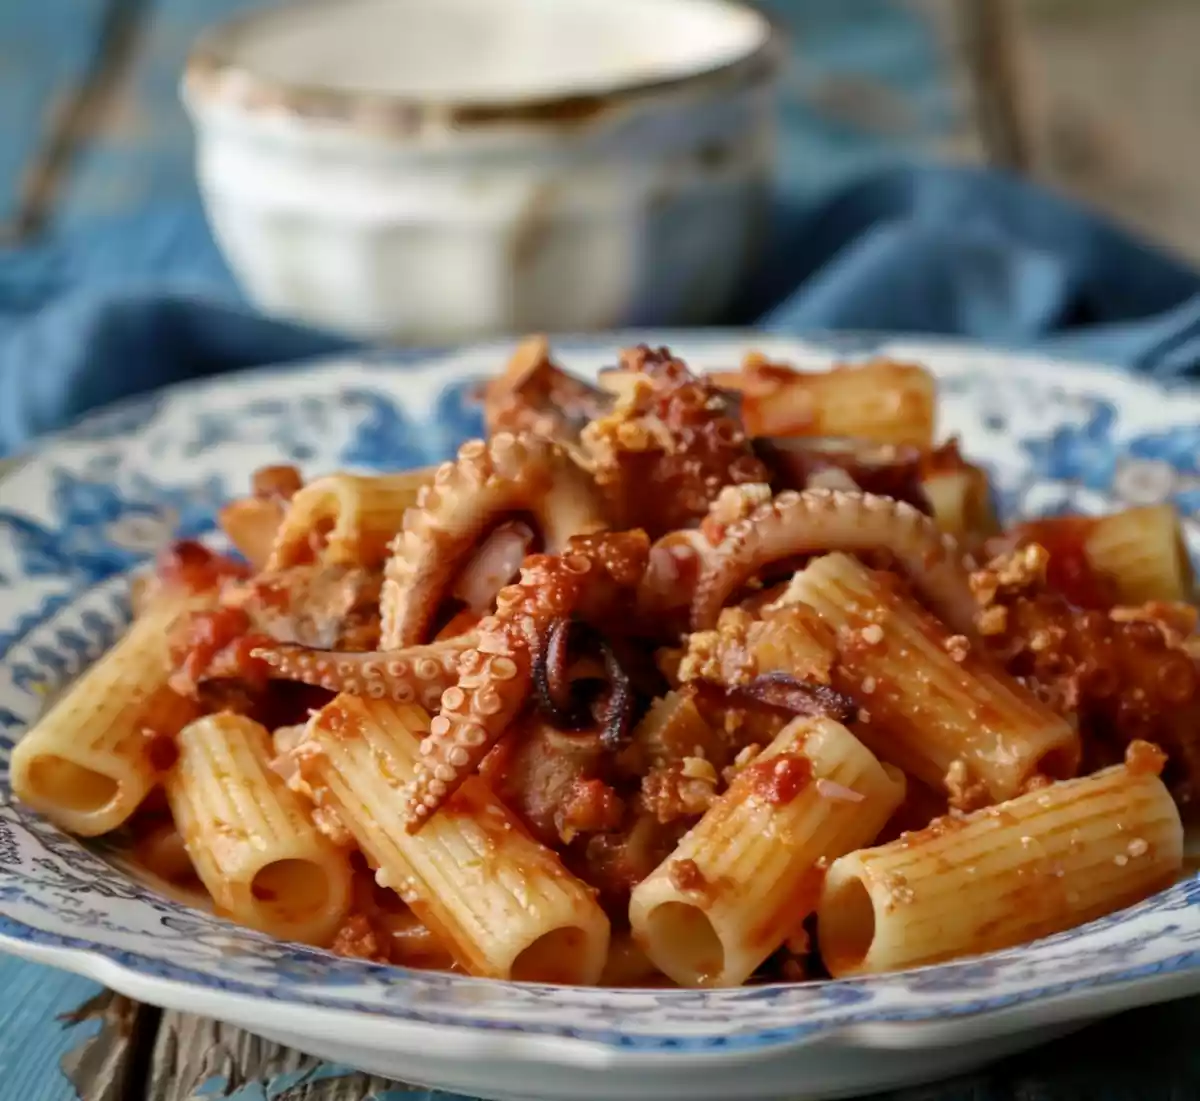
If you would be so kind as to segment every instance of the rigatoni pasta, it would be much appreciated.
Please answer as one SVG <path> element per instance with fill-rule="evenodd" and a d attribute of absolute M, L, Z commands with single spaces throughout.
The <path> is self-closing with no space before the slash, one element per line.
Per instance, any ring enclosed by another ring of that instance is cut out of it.
<path fill-rule="evenodd" d="M 727 747 L 720 735 L 702 716 L 692 695 L 685 691 L 672 690 L 652 702 L 646 713 L 633 732 L 631 741 L 644 756 L 648 765 L 660 767 L 683 763 L 687 758 L 702 758 L 709 761 L 723 761 Z"/>
<path fill-rule="evenodd" d="M 965 464 L 955 469 L 934 472 L 922 479 L 921 487 L 930 505 L 933 517 L 942 531 L 959 538 L 989 536 L 998 532 L 999 524 L 992 507 L 990 489 L 986 473 L 978 467 Z"/>
<path fill-rule="evenodd" d="M 953 635 L 895 586 L 892 575 L 876 575 L 848 555 L 837 553 L 819 558 L 794 576 L 780 604 L 801 603 L 812 608 L 838 632 L 839 658 L 835 683 L 858 702 L 856 733 L 877 753 L 930 785 L 946 787 L 961 800 L 1003 799 L 1015 796 L 1033 776 L 1066 777 L 1074 773 L 1080 754 L 1078 734 L 1071 725 L 980 654 L 966 637 Z"/>
<path fill-rule="evenodd" d="M 587 887 L 565 870 L 557 856 L 535 841 L 481 781 L 468 782 L 459 790 L 454 805 L 432 819 L 417 837 L 405 830 L 401 791 L 412 779 L 422 737 L 428 732 L 429 716 L 418 707 L 341 695 L 312 719 L 307 737 L 299 749 L 301 772 L 318 805 L 336 817 L 378 869 L 377 881 L 395 890 L 470 974 L 530 981 L 595 984 L 606 962 L 610 924 Z"/>
<path fill-rule="evenodd" d="M 771 745 L 738 773 L 729 787 L 660 867 L 634 889 L 629 909 L 634 938 L 652 962 L 668 976 L 685 986 L 739 986 L 815 910 L 826 863 L 876 835 L 904 797 L 903 775 L 879 763 L 842 725 L 829 720 L 795 719 Z"/>
<path fill-rule="evenodd" d="M 219 525 L 237 551 L 257 570 L 263 570 L 269 561 L 277 534 L 283 522 L 287 506 L 278 500 L 257 498 L 252 496 L 237 499 L 222 507 L 218 516 Z"/>
<path fill-rule="evenodd" d="M 12 789 L 19 798 L 74 834 L 90 838 L 117 829 L 133 814 L 174 758 L 174 737 L 197 713 L 195 702 L 177 695 L 168 684 L 173 669 L 165 651 L 166 640 L 180 619 L 196 608 L 209 605 L 210 597 L 162 590 L 118 642 L 67 689 L 13 751 L 11 766 Z"/>
<path fill-rule="evenodd" d="M 251 495 L 227 502 L 218 513 L 218 524 L 238 552 L 258 571 L 265 568 L 277 535 L 288 509 L 288 502 L 304 487 L 300 472 L 295 466 L 279 465 L 258 469 L 252 478 Z"/>
<path fill-rule="evenodd" d="M 1183 838 L 1179 812 L 1162 780 L 1154 772 L 1119 765 L 1086 777 L 1058 783 L 965 816 L 942 818 L 883 847 L 851 853 L 831 864 L 817 914 L 822 958 L 834 977 L 899 969 L 1007 947 L 1067 929 L 1134 903 L 1171 884 L 1181 871 Z"/>
<path fill-rule="evenodd" d="M 389 543 L 401 526 L 405 510 L 415 504 L 420 489 L 433 474 L 429 471 L 415 471 L 379 477 L 369 477 L 342 473 L 326 476 L 308 484 L 293 496 L 277 532 L 267 564 L 268 569 L 281 569 L 311 560 L 316 555 L 331 565 L 356 566 L 379 566 L 387 556 Z"/>
<path fill-rule="evenodd" d="M 1179 514 L 1171 504 L 1162 504 L 1129 509 L 1097 518 L 1084 539 L 1084 549 L 1090 566 L 1097 574 L 1113 583 L 1118 603 L 1133 605 L 1154 601 L 1189 601 L 1193 595 L 1194 577 L 1184 540 Z"/>
<path fill-rule="evenodd" d="M 935 380 L 922 366 L 880 359 L 837 367 L 829 371 L 797 372 L 752 355 L 741 373 L 715 376 L 719 384 L 741 391 L 742 417 L 751 436 L 784 436 L 846 437 L 886 444 L 910 444 L 927 448 L 933 445 L 936 408 Z"/>
<path fill-rule="evenodd" d="M 350 906 L 350 868 L 347 855 L 315 828 L 304 801 L 269 767 L 273 752 L 269 732 L 254 720 L 228 712 L 197 719 L 178 735 L 178 761 L 167 774 L 165 788 L 172 815 L 197 874 L 220 910 L 242 923 L 284 939 L 328 945 Z"/>
<path fill-rule="evenodd" d="M 1015 526 L 1001 541 L 1007 544 L 1036 544 L 1048 552 L 1050 574 L 1071 597 L 1088 606 L 1111 604 L 1135 606 L 1151 602 L 1187 602 L 1193 598 L 1194 576 L 1177 510 L 1169 503 L 1131 508 L 1101 516 L 1069 515 L 1042 518 Z"/>
<path fill-rule="evenodd" d="M 191 900 L 201 883 L 218 912 L 254 927 L 364 960 L 514 981 L 709 986 L 871 973 L 1012 945 L 1128 905 L 1180 874 L 1180 812 L 1200 806 L 1200 621 L 1175 511 L 1156 504 L 1107 517 L 1062 517 L 999 529 L 986 470 L 963 459 L 957 440 L 935 443 L 935 382 L 921 366 L 882 359 L 805 373 L 751 354 L 738 372 L 699 376 L 665 348 L 627 348 L 597 386 L 558 367 L 543 337 L 524 342 L 502 377 L 478 391 L 489 439 L 469 441 L 436 470 L 304 478 L 295 466 L 263 467 L 218 519 L 241 561 L 180 542 L 134 588 L 134 626 L 25 736 L 11 761 L 16 795 L 78 835 L 114 834 L 161 888 Z"/>

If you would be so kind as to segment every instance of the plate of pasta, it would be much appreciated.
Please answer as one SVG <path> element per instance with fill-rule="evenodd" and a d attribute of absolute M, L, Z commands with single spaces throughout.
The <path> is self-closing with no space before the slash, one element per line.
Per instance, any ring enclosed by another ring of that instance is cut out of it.
<path fill-rule="evenodd" d="M 317 1054 L 413 1082 L 498 1098 L 832 1097 L 946 1075 L 1115 1010 L 1200 991 L 1200 894 L 1185 839 L 1200 800 L 1200 649 L 1191 558 L 1200 539 L 1200 392 L 1164 389 L 1098 367 L 926 340 L 837 335 L 805 342 L 752 333 L 626 334 L 373 356 L 229 376 L 112 407 L 47 442 L 0 484 L 0 949 L 86 974 L 138 999 L 215 1016 Z"/>

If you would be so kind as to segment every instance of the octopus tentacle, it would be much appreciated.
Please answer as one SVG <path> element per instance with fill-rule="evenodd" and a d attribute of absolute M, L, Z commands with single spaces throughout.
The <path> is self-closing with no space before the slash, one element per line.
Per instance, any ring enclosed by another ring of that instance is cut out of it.
<path fill-rule="evenodd" d="M 354 653 L 318 650 L 291 644 L 279 644 L 256 647 L 251 654 L 270 667 L 272 678 L 297 681 L 339 692 L 419 704 L 432 710 L 438 708 L 444 691 L 457 682 L 459 661 L 464 653 L 478 642 L 478 636 L 473 633 L 431 644 L 398 650 Z"/>
<path fill-rule="evenodd" d="M 566 373 L 552 361 L 548 340 L 543 336 L 532 336 L 518 344 L 504 373 L 486 384 L 483 391 L 485 423 L 489 436 L 504 431 L 517 432 L 526 431 L 559 441 L 570 450 L 578 449 L 579 433 L 589 421 L 604 414 L 614 401 L 610 394 Z"/>
<path fill-rule="evenodd" d="M 535 664 L 555 623 L 576 614 L 585 617 L 612 612 L 622 594 L 635 590 L 648 555 L 648 540 L 642 532 L 574 538 L 561 556 L 533 555 L 523 563 L 519 580 L 498 593 L 496 613 L 479 621 L 477 644 L 461 655 L 458 680 L 443 693 L 440 710 L 420 748 L 420 757 L 406 794 L 405 825 L 414 833 L 475 770 L 526 705 L 532 687 Z"/>
<path fill-rule="evenodd" d="M 856 708 L 852 699 L 826 685 L 804 681 L 786 672 L 773 671 L 756 676 L 744 684 L 726 687 L 726 696 L 738 701 L 747 700 L 800 716 L 825 716 L 844 723 L 853 718 Z"/>
<path fill-rule="evenodd" d="M 601 741 L 607 748 L 614 748 L 624 740 L 628 732 L 633 702 L 632 683 L 612 647 L 601 636 L 593 639 L 603 663 L 604 675 L 601 679 L 589 678 L 573 683 L 570 677 L 569 663 L 571 636 L 580 621 L 561 619 L 552 624 L 534 665 L 533 680 L 539 707 L 560 731 L 580 731 L 599 726 Z M 575 689 L 582 687 L 597 690 L 577 699 Z"/>
<path fill-rule="evenodd" d="M 748 517 L 758 508 L 773 499 L 770 488 L 766 483 L 750 483 L 725 487 L 710 505 L 706 516 L 698 528 L 675 531 L 657 540 L 650 549 L 648 563 L 638 589 L 637 604 L 640 623 L 653 635 L 663 637 L 677 635 L 686 630 L 688 613 L 700 578 L 720 565 L 724 537 L 729 527 Z"/>
<path fill-rule="evenodd" d="M 538 436 L 499 433 L 489 442 L 475 440 L 462 445 L 456 460 L 439 466 L 432 482 L 421 490 L 416 505 L 405 513 L 402 530 L 392 542 L 381 595 L 382 648 L 392 650 L 421 643 L 444 593 L 481 535 L 503 515 L 517 511 L 531 513 L 540 526 L 546 552 L 558 553 L 573 535 L 602 530 L 606 525 L 603 503 L 589 475 L 576 465 L 559 445 Z"/>
<path fill-rule="evenodd" d="M 535 687 L 544 709 L 554 713 L 554 717 L 565 714 L 571 709 L 572 698 L 568 667 L 572 621 L 564 618 L 556 621 L 549 628 L 542 650 L 534 667 L 534 677 Z"/>
<path fill-rule="evenodd" d="M 460 658 L 457 681 L 443 692 L 439 714 L 431 721 L 430 732 L 422 742 L 413 780 L 407 789 L 406 828 L 414 833 L 477 767 L 524 707 L 532 681 L 534 661 L 552 624 L 572 611 L 577 602 L 582 578 L 592 571 L 593 563 L 583 555 L 550 556 L 535 555 L 525 561 L 519 581 L 498 593 L 496 614 L 480 620 L 478 645 L 467 649 Z"/>
<path fill-rule="evenodd" d="M 797 555 L 837 550 L 891 552 L 906 571 L 921 596 L 952 630 L 976 638 L 975 618 L 978 609 L 970 587 L 967 569 L 955 539 L 939 531 L 934 522 L 909 504 L 867 493 L 812 488 L 803 492 L 784 491 L 726 530 L 716 565 L 709 567 L 699 579 L 691 605 L 692 630 L 713 629 L 724 604 L 751 577 L 770 564 Z"/>
<path fill-rule="evenodd" d="M 363 476 L 344 473 L 328 475 L 298 489 L 291 498 L 277 531 L 265 568 L 274 571 L 305 564 L 317 558 L 329 565 L 379 567 L 386 558 L 388 541 L 398 525 L 405 509 L 411 505 L 430 472 L 419 470 L 380 476 Z"/>

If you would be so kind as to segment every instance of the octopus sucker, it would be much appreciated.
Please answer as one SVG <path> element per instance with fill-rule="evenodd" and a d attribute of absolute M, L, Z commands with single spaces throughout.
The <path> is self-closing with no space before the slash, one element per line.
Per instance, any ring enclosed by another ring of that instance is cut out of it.
<path fill-rule="evenodd" d="M 436 494 L 429 494 L 426 506 L 408 509 L 401 532 L 393 541 L 381 592 L 381 647 L 391 651 L 424 642 L 440 603 L 481 537 L 496 523 L 512 513 L 529 514 L 537 522 L 546 552 L 559 553 L 573 536 L 604 530 L 607 525 L 604 503 L 589 475 L 556 443 L 537 436 L 499 433 L 488 443 L 478 439 L 463 445 L 455 462 L 441 467 L 435 477 Z"/>
<path fill-rule="evenodd" d="M 884 551 L 890 553 L 907 573 L 919 596 L 950 628 L 970 638 L 976 636 L 975 620 L 978 610 L 964 561 L 953 541 L 948 542 L 932 520 L 908 504 L 868 493 L 810 488 L 804 492 L 785 491 L 726 529 L 714 563 L 706 568 L 696 584 L 690 616 L 692 630 L 712 630 L 725 603 L 754 575 L 772 564 L 799 555 L 841 550 L 856 552 Z"/>
<path fill-rule="evenodd" d="M 251 654 L 271 668 L 271 678 L 296 681 L 336 691 L 407 702 L 419 702 L 428 707 L 437 708 L 443 692 L 456 683 L 459 657 L 477 642 L 476 635 L 469 634 L 431 644 L 394 651 L 350 653 L 315 650 L 292 644 L 275 644 L 256 647 Z"/>
<path fill-rule="evenodd" d="M 562 555 L 538 554 L 526 559 L 517 582 L 500 593 L 497 612 L 478 623 L 478 644 L 466 650 L 459 661 L 457 681 L 443 692 L 440 708 L 421 747 L 418 764 L 406 793 L 405 824 L 414 833 L 476 769 L 527 705 L 537 665 L 556 626 L 577 617 L 620 615 L 623 603 L 630 604 L 645 567 L 650 543 L 643 532 L 580 536 L 570 540 Z M 619 736 L 627 722 L 627 685 L 615 684 L 607 723 Z"/>

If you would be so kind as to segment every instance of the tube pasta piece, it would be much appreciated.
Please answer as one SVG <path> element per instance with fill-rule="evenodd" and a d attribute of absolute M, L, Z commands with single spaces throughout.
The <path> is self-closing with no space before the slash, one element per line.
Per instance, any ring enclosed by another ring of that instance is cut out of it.
<path fill-rule="evenodd" d="M 875 837 L 904 796 L 904 776 L 882 764 L 840 724 L 827 719 L 797 719 L 788 724 L 771 745 L 736 776 L 730 786 L 663 864 L 633 890 L 629 915 L 634 936 L 654 964 L 675 981 L 685 986 L 731 986 L 745 981 L 817 905 L 825 863 Z"/>
<path fill-rule="evenodd" d="M 729 747 L 726 740 L 705 720 L 696 706 L 693 696 L 686 690 L 672 690 L 652 701 L 646 713 L 632 731 L 632 743 L 644 754 L 647 767 L 662 768 L 681 763 L 688 757 L 702 757 L 720 768 L 729 755 Z"/>
<path fill-rule="evenodd" d="M 632 394 L 641 383 L 637 380 L 642 376 L 636 371 L 619 367 L 610 367 L 601 370 L 597 376 L 597 385 L 600 390 L 611 395 L 618 400 L 624 399 L 628 400 Z"/>
<path fill-rule="evenodd" d="M 1080 759 L 1079 733 L 1008 675 L 994 667 L 961 636 L 955 636 L 898 589 L 891 575 L 874 573 L 849 556 L 836 553 L 822 557 L 795 575 L 780 603 L 805 602 L 838 631 L 839 660 L 833 686 L 853 697 L 860 707 L 856 732 L 875 753 L 934 787 L 945 788 L 961 802 L 986 798 L 992 801 L 1013 797 L 1037 773 L 1058 779 L 1073 775 Z"/>
<path fill-rule="evenodd" d="M 219 525 L 235 547 L 257 572 L 265 567 L 277 533 L 283 521 L 289 500 L 304 486 L 300 470 L 293 465 L 274 465 L 260 468 L 252 475 L 252 490 L 250 495 L 230 502 L 221 509 L 218 515 Z"/>
<path fill-rule="evenodd" d="M 219 526 L 239 553 L 245 558 L 256 571 L 261 571 L 268 561 L 278 532 L 283 522 L 287 507 L 286 503 L 278 499 L 247 496 L 230 502 L 221 508 L 218 515 Z"/>
<path fill-rule="evenodd" d="M 1172 884 L 1182 867 L 1182 830 L 1178 810 L 1158 776 L 1121 765 L 1078 779 L 1058 783 L 964 817 L 936 819 L 929 827 L 880 847 L 854 852 L 836 861 L 828 872 L 818 912 L 818 935 L 823 962 L 834 977 L 894 970 L 1012 946 L 1073 927 L 1132 904 Z"/>
<path fill-rule="evenodd" d="M 320 809 L 334 813 L 379 871 L 377 881 L 396 890 L 419 918 L 440 938 L 461 966 L 473 976 L 594 985 L 606 962 L 610 925 L 589 888 L 565 870 L 556 855 L 533 840 L 481 779 L 470 777 L 416 835 L 406 832 L 402 791 L 413 779 L 421 741 L 429 729 L 429 714 L 414 706 L 341 695 L 315 716 L 300 750 L 300 769 Z"/>
<path fill-rule="evenodd" d="M 740 391 L 742 418 L 749 437 L 817 436 L 855 438 L 879 443 L 930 447 L 934 440 L 936 389 L 933 377 L 922 367 L 879 358 L 860 364 L 839 366 L 827 371 L 800 372 L 779 364 L 770 363 L 760 356 L 748 356 L 742 372 L 712 376 L 716 385 Z"/>
<path fill-rule="evenodd" d="M 1064 515 L 1033 520 L 1016 526 L 995 542 L 996 553 L 1027 543 L 1038 543 L 1049 556 L 1047 575 L 1049 583 L 1078 605 L 1106 609 L 1114 605 L 1138 605 L 1151 602 L 1186 602 L 1193 598 L 1194 578 L 1177 511 L 1170 503 L 1129 509 L 1105 516 Z"/>
<path fill-rule="evenodd" d="M 350 909 L 351 873 L 347 856 L 316 829 L 310 818 L 308 804 L 270 767 L 273 751 L 270 733 L 252 719 L 226 712 L 198 719 L 183 730 L 178 737 L 179 759 L 164 783 L 172 814 L 197 873 L 219 909 L 241 923 L 284 939 L 326 946 Z"/>
<path fill-rule="evenodd" d="M 1187 601 L 1193 598 L 1194 579 L 1189 556 L 1184 543 L 1179 515 L 1173 506 L 1165 504 L 1129 509 L 1096 519 L 1084 539 L 1084 550 L 1093 572 L 1112 581 L 1118 604 L 1138 604 L 1153 601 Z"/>
<path fill-rule="evenodd" d="M 209 605 L 212 597 L 185 595 L 162 589 L 117 644 L 92 665 L 52 706 L 14 749 L 11 765 L 12 789 L 19 798 L 64 829 L 79 836 L 92 837 L 117 829 L 129 818 L 174 759 L 174 736 L 197 715 L 196 704 L 176 694 L 167 684 L 171 671 L 165 651 L 167 636 L 184 615 Z"/>
<path fill-rule="evenodd" d="M 381 566 L 388 556 L 388 544 L 402 526 L 405 510 L 416 504 L 420 488 L 432 480 L 432 470 L 418 470 L 382 476 L 363 476 L 341 473 L 327 476 L 312 482 L 297 492 L 289 504 L 266 565 L 266 570 L 279 570 L 310 561 L 314 552 L 314 544 L 323 544 L 320 555 L 325 564 L 373 567 Z"/>
<path fill-rule="evenodd" d="M 988 537 L 999 531 L 999 523 L 993 508 L 987 473 L 980 468 L 964 462 L 961 468 L 931 474 L 922 481 L 921 486 L 936 523 L 940 530 L 961 539 L 972 537 Z"/>
<path fill-rule="evenodd" d="M 787 673 L 801 680 L 824 684 L 830 683 L 830 673 L 836 657 L 836 642 L 833 632 L 805 605 L 787 605 L 779 609 L 765 610 L 759 622 L 750 628 L 749 638 L 757 672 L 761 674 L 776 672 Z"/>

